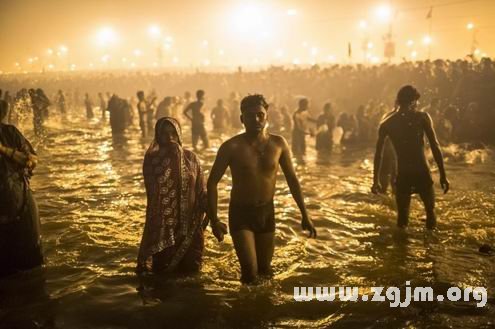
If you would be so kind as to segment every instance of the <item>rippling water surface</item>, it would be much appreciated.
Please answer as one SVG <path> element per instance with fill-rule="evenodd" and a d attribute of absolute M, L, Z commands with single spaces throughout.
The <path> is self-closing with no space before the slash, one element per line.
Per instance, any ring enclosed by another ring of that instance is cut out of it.
<path fill-rule="evenodd" d="M 93 328 L 177 328 L 182 327 L 215 328 L 292 328 L 296 327 L 395 328 L 452 327 L 475 328 L 494 326 L 495 258 L 477 252 L 482 243 L 495 244 L 495 166 L 491 153 L 463 153 L 449 159 L 446 169 L 452 185 L 452 192 L 437 195 L 438 232 L 425 232 L 424 212 L 417 198 L 413 201 L 409 228 L 406 233 L 396 232 L 394 202 L 390 196 L 376 196 L 369 193 L 372 171 L 372 150 L 366 147 L 334 153 L 329 163 L 319 163 L 311 151 L 306 166 L 297 168 L 311 216 L 320 231 L 318 239 L 309 241 L 300 230 L 300 216 L 283 177 L 279 177 L 276 205 L 277 229 L 274 262 L 275 278 L 256 287 L 240 286 L 239 268 L 230 236 L 219 245 L 208 230 L 204 266 L 200 275 L 184 279 L 150 277 L 140 283 L 134 272 L 136 254 L 143 227 L 146 201 L 141 171 L 142 160 L 149 141 L 141 139 L 135 126 L 123 138 L 113 139 L 108 125 L 74 118 L 63 124 L 54 119 L 48 123 L 47 136 L 43 141 L 32 138 L 41 160 L 31 182 L 40 209 L 46 265 L 44 270 L 1 281 L 0 327 Z M 408 308 L 390 308 L 388 302 L 296 302 L 293 298 L 294 286 L 395 286 L 404 288 L 407 280 L 414 286 L 431 286 L 438 292 L 445 292 L 448 287 L 482 286 L 487 288 L 489 298 L 486 308 L 476 308 L 474 302 L 434 302 L 412 303 Z M 225 176 L 220 187 L 219 211 L 221 219 L 226 220 L 230 178 Z M 212 136 L 212 149 L 199 153 L 207 173 L 223 136 Z M 190 143 L 190 137 L 186 128 L 186 148 Z M 23 130 L 27 136 L 33 136 L 29 127 Z M 144 284 L 145 290 L 136 290 Z"/>

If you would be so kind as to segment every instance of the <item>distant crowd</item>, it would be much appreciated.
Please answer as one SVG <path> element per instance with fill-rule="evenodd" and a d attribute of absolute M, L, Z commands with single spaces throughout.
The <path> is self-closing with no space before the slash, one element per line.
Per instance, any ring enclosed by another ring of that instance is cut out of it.
<path fill-rule="evenodd" d="M 53 114 L 64 115 L 68 112 L 84 111 L 88 119 L 93 119 L 97 110 L 102 121 L 109 114 L 111 123 L 116 132 L 123 132 L 128 125 L 138 121 L 144 136 L 153 129 L 154 122 L 162 116 L 176 117 L 179 121 L 188 120 L 197 127 L 198 118 L 193 107 L 185 113 L 186 108 L 192 103 L 201 101 L 202 126 L 217 131 L 240 130 L 242 126 L 239 117 L 239 101 L 243 95 L 258 93 L 266 94 L 269 104 L 269 131 L 294 138 L 294 130 L 298 130 L 305 135 L 315 136 L 317 149 L 328 149 L 336 142 L 349 143 L 373 143 L 376 139 L 376 129 L 384 114 L 393 110 L 396 90 L 402 85 L 413 84 L 421 91 L 420 108 L 432 116 L 440 143 L 495 143 L 495 136 L 492 127 L 495 123 L 495 65 L 491 59 L 485 58 L 479 62 L 442 60 L 419 62 L 408 62 L 396 65 L 385 64 L 373 66 L 352 65 L 337 65 L 326 67 L 272 67 L 255 72 L 244 72 L 240 69 L 230 73 L 195 72 L 191 73 L 167 72 L 89 72 L 45 73 L 25 75 L 0 75 L 1 98 L 9 103 L 9 111 L 6 120 L 15 125 L 21 120 L 33 120 L 35 132 L 41 133 L 44 119 Z M 207 145 L 207 136 L 200 131 L 197 139 Z M 195 97 L 195 91 L 200 88 L 205 91 L 201 97 Z M 323 139 L 320 133 L 327 133 Z"/>

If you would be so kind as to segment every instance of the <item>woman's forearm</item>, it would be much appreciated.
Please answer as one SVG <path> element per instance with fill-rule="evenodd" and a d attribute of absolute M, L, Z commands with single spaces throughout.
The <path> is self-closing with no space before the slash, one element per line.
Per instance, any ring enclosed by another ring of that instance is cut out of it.
<path fill-rule="evenodd" d="M 30 169 L 34 169 L 37 163 L 37 157 L 33 155 L 29 154 L 25 154 L 24 152 L 19 151 L 14 148 L 10 148 L 2 145 L 1 147 L 0 145 L 0 153 L 1 153 L 6 157 L 10 159 L 18 164 L 23 167 L 27 167 Z"/>

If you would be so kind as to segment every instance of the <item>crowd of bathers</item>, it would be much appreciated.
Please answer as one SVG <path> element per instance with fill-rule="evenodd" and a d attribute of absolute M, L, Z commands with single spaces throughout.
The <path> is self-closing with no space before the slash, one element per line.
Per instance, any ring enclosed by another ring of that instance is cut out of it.
<path fill-rule="evenodd" d="M 289 136 L 293 126 L 292 114 L 297 108 L 300 98 L 307 98 L 310 102 L 308 113 L 315 119 L 324 112 L 324 107 L 331 107 L 335 125 L 343 128 L 343 143 L 373 143 L 376 139 L 376 128 L 383 115 L 394 108 L 395 91 L 404 84 L 413 84 L 422 92 L 420 106 L 432 116 L 441 143 L 495 143 L 495 136 L 491 128 L 495 121 L 495 65 L 491 59 L 485 58 L 478 62 L 467 60 L 443 60 L 410 62 L 369 66 L 359 65 L 343 65 L 300 67 L 270 67 L 256 72 L 237 70 L 230 72 L 170 72 L 148 71 L 45 73 L 22 75 L 4 75 L 0 77 L 0 86 L 4 91 L 2 97 L 9 102 L 14 123 L 16 111 L 20 112 L 29 107 L 29 88 L 42 88 L 55 105 L 59 90 L 63 90 L 67 108 L 84 108 L 88 97 L 92 98 L 97 108 L 103 98 L 107 102 L 114 94 L 127 101 L 130 108 L 130 120 L 138 117 L 136 89 L 145 90 L 150 100 L 155 96 L 156 108 L 164 100 L 180 117 L 180 108 L 194 100 L 194 91 L 199 88 L 207 90 L 206 107 L 207 113 L 218 105 L 225 107 L 232 119 L 229 124 L 234 126 L 237 120 L 240 97 L 255 92 L 264 93 L 270 103 L 270 114 L 273 131 Z"/>

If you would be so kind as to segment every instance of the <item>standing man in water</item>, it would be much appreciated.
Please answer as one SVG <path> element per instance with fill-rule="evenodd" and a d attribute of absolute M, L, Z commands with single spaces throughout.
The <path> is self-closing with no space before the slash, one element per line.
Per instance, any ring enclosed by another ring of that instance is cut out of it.
<path fill-rule="evenodd" d="M 196 94 L 197 100 L 191 103 L 184 109 L 183 114 L 185 116 L 191 121 L 192 141 L 192 145 L 195 151 L 197 151 L 197 144 L 200 138 L 201 138 L 203 144 L 203 148 L 209 148 L 209 143 L 208 138 L 204 124 L 205 124 L 205 116 L 203 112 L 202 112 L 204 104 L 204 97 L 205 93 L 204 90 L 197 90 Z"/>
<path fill-rule="evenodd" d="M 274 250 L 274 238 L 275 224 L 273 199 L 275 192 L 276 179 L 279 166 L 281 166 L 292 194 L 300 210 L 302 217 L 302 229 L 310 231 L 310 237 L 316 237 L 316 231 L 312 222 L 307 213 L 300 185 L 292 165 L 289 147 L 285 139 L 281 136 L 269 134 L 266 130 L 268 105 L 262 95 L 251 95 L 244 98 L 241 103 L 241 121 L 245 127 L 245 132 L 235 136 L 221 145 L 214 163 L 207 183 L 208 205 L 208 214 L 211 224 L 213 233 L 220 242 L 227 231 L 225 224 L 220 222 L 217 217 L 217 202 L 218 198 L 217 185 L 228 167 L 230 167 L 232 178 L 231 198 L 229 208 L 229 227 L 241 268 L 241 282 L 246 283 L 252 283 L 259 275 L 271 275 L 271 263 Z"/>
<path fill-rule="evenodd" d="M 398 93 L 396 103 L 397 109 L 385 116 L 379 127 L 379 134 L 374 161 L 374 172 L 372 192 L 377 193 L 382 190 L 379 180 L 379 175 L 382 158 L 382 154 L 386 137 L 389 138 L 396 152 L 398 165 L 398 171 L 396 181 L 396 200 L 398 212 L 398 224 L 399 228 L 405 228 L 408 222 L 411 194 L 418 193 L 423 201 L 426 213 L 426 227 L 433 230 L 436 225 L 436 217 L 434 212 L 435 200 L 433 182 L 424 151 L 424 135 L 427 137 L 440 174 L 440 184 L 445 194 L 449 190 L 449 186 L 444 167 L 443 158 L 429 113 L 417 111 L 417 104 L 421 94 L 413 87 L 408 85 L 401 88 Z"/>
<path fill-rule="evenodd" d="M 136 94 L 138 98 L 137 109 L 139 116 L 139 124 L 143 138 L 147 136 L 148 131 L 147 130 L 147 115 L 148 107 L 145 98 L 144 92 L 139 90 Z"/>
<path fill-rule="evenodd" d="M 298 109 L 294 112 L 293 117 L 294 124 L 292 132 L 292 151 L 296 159 L 302 163 L 304 163 L 304 157 L 306 153 L 306 140 L 305 142 L 306 135 L 313 135 L 308 126 L 310 122 L 316 122 L 314 119 L 310 118 L 308 110 L 309 106 L 309 100 L 305 98 L 300 99 Z"/>
<path fill-rule="evenodd" d="M 99 100 L 100 104 L 100 109 L 102 113 L 101 117 L 101 121 L 103 122 L 106 121 L 106 112 L 107 104 L 103 95 L 103 93 L 99 92 L 98 95 Z"/>

